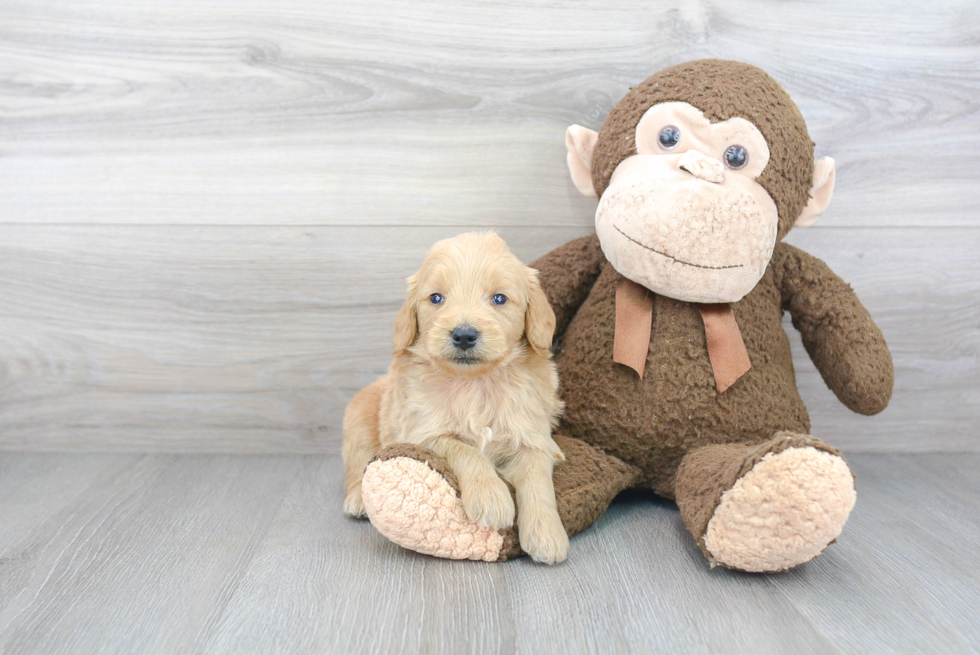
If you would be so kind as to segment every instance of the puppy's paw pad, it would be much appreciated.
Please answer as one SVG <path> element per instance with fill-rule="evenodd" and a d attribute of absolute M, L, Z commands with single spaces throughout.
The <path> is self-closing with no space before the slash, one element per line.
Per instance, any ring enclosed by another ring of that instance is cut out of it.
<path fill-rule="evenodd" d="M 563 562 L 567 557 L 570 545 L 568 536 L 558 517 L 535 519 L 520 522 L 519 535 L 521 547 L 531 558 L 540 563 L 551 565 Z"/>
<path fill-rule="evenodd" d="M 499 477 L 490 477 L 480 480 L 472 481 L 467 484 L 461 484 L 462 488 L 461 492 L 464 511 L 468 518 L 482 526 L 494 529 L 503 529 L 513 526 L 516 512 L 512 496 L 506 484 Z"/>

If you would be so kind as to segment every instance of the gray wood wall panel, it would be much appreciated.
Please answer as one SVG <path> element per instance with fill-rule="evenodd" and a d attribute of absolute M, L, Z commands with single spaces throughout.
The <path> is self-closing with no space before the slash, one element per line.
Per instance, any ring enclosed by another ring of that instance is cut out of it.
<path fill-rule="evenodd" d="M 415 270 L 427 245 L 459 228 L 214 227 L 82 226 L 0 226 L 0 356 L 0 444 L 9 449 L 109 448 L 131 450 L 279 451 L 329 452 L 338 448 L 343 407 L 351 396 L 386 369 L 390 356 L 390 322 L 404 298 L 404 278 Z M 965 228 L 813 228 L 791 234 L 790 241 L 823 258 L 856 289 L 883 329 L 897 361 L 896 397 L 885 413 L 871 419 L 852 414 L 827 390 L 786 317 L 785 326 L 792 339 L 800 389 L 812 412 L 814 431 L 846 449 L 896 451 L 980 448 L 975 429 L 980 316 L 976 298 L 980 269 L 980 230 Z M 588 229 L 505 228 L 499 231 L 527 261 Z"/>
<path fill-rule="evenodd" d="M 471 2 L 263 2 L 131 3 L 6 2 L 0 34 L 4 84 L 4 155 L 0 160 L 0 179 L 5 179 L 6 220 L 19 222 L 289 224 L 588 225 L 591 204 L 575 192 L 563 167 L 563 129 L 573 121 L 595 128 L 626 89 L 660 67 L 702 57 L 736 58 L 763 66 L 786 86 L 807 118 L 820 153 L 831 153 L 841 164 L 838 202 L 830 221 L 838 225 L 975 225 L 980 202 L 975 184 L 980 155 L 971 145 L 980 125 L 977 110 L 979 18 L 972 0 L 946 0 L 923 12 L 914 2 L 826 2 L 788 5 L 774 1 L 577 3 Z"/>
<path fill-rule="evenodd" d="M 807 118 L 819 155 L 833 155 L 839 166 L 836 199 L 816 227 L 788 238 L 824 260 L 853 285 L 882 326 L 896 357 L 896 397 L 887 412 L 871 419 L 854 416 L 833 398 L 793 337 L 800 387 L 813 415 L 814 431 L 846 449 L 872 451 L 980 450 L 980 64 L 980 14 L 972 0 L 942 0 L 925 11 L 912 2 L 628 2 L 622 3 L 334 2 L 90 3 L 0 1 L 0 448 L 328 452 L 337 448 L 342 408 L 353 393 L 386 368 L 389 326 L 408 275 L 432 241 L 470 228 L 497 227 L 525 260 L 590 230 L 595 202 L 578 196 L 564 168 L 563 130 L 573 121 L 595 128 L 626 89 L 660 67 L 702 57 L 736 58 L 760 65 L 786 86 Z"/>

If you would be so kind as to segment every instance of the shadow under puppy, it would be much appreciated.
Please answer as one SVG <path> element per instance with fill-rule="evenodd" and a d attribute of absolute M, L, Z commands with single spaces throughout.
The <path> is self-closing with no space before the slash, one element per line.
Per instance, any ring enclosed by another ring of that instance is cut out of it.
<path fill-rule="evenodd" d="M 407 298 L 394 323 L 394 358 L 387 373 L 359 393 L 348 406 L 344 419 L 345 513 L 357 517 L 368 514 L 360 487 L 367 464 L 385 447 L 398 443 L 421 445 L 443 458 L 457 478 L 463 509 L 468 519 L 493 530 L 513 526 L 516 506 L 504 479 L 516 490 L 518 534 L 521 548 L 539 562 L 553 564 L 565 560 L 570 542 L 558 514 L 552 477 L 554 464 L 565 457 L 550 435 L 563 406 L 557 395 L 558 376 L 550 353 L 556 318 L 538 282 L 536 271 L 524 265 L 495 233 L 467 233 L 435 243 L 418 272 L 409 278 Z"/>

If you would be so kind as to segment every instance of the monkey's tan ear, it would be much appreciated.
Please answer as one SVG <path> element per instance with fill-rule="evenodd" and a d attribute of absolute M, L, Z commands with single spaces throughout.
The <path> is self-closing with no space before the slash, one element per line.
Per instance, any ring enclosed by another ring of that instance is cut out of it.
<path fill-rule="evenodd" d="M 809 201 L 795 223 L 795 227 L 808 227 L 814 224 L 817 219 L 825 210 L 829 204 L 834 190 L 836 173 L 834 160 L 829 157 L 823 157 L 814 164 L 813 183 L 809 193 Z"/>
<path fill-rule="evenodd" d="M 411 346 L 418 334 L 417 301 L 416 295 L 417 287 L 417 274 L 407 278 L 408 287 L 406 300 L 393 323 L 394 332 L 393 343 L 393 351 L 396 356 L 403 354 L 407 348 Z"/>
<path fill-rule="evenodd" d="M 551 348 L 556 325 L 556 316 L 538 280 L 537 270 L 527 267 L 529 287 L 528 303 L 525 316 L 526 324 L 525 331 L 527 340 L 534 351 L 540 355 L 547 356 Z"/>
<path fill-rule="evenodd" d="M 571 125 L 566 131 L 567 164 L 571 175 L 572 180 L 578 190 L 587 197 L 596 197 L 596 192 L 592 181 L 591 168 L 594 148 L 599 134 L 595 131 L 578 125 Z"/>

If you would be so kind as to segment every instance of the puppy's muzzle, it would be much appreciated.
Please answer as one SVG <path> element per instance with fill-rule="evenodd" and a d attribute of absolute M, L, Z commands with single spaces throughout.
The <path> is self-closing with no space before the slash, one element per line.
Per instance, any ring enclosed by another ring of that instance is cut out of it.
<path fill-rule="evenodd" d="M 466 351 L 476 346 L 479 338 L 479 331 L 474 327 L 467 324 L 463 324 L 455 327 L 451 333 L 451 337 L 454 347 L 462 351 Z"/>

